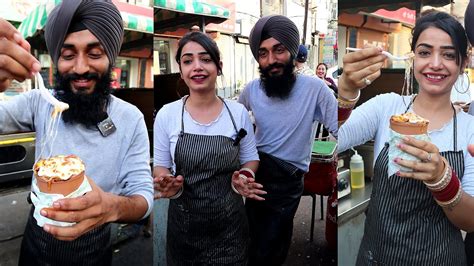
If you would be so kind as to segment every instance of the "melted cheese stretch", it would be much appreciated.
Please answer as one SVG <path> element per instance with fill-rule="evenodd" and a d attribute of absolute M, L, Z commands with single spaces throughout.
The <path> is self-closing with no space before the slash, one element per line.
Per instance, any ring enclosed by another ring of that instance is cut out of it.
<path fill-rule="evenodd" d="M 57 156 L 46 159 L 42 159 L 36 163 L 34 168 L 37 175 L 48 181 L 55 179 L 67 180 L 72 176 L 79 174 L 85 170 L 85 167 L 83 163 L 78 157 L 73 155 L 66 156 L 60 155 L 62 156 Z"/>

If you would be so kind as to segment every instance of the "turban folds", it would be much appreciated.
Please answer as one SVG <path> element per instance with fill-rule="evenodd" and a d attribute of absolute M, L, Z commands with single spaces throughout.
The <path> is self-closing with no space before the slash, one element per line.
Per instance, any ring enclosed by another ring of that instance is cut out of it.
<path fill-rule="evenodd" d="M 464 23 L 467 35 L 469 40 L 472 45 L 474 45 L 474 1 L 470 0 L 465 13 L 465 23 Z"/>
<path fill-rule="evenodd" d="M 65 0 L 53 9 L 49 16 L 45 29 L 45 39 L 48 50 L 55 65 L 57 64 L 65 39 L 70 30 L 71 25 L 77 29 L 86 28 L 99 40 L 105 51 L 111 65 L 114 65 L 116 57 L 119 53 L 123 38 L 123 22 L 119 11 L 115 5 L 109 1 L 101 0 Z M 82 25 L 77 28 L 77 24 Z"/>
<path fill-rule="evenodd" d="M 295 58 L 298 52 L 299 46 L 299 33 L 298 29 L 294 23 L 288 18 L 284 16 L 280 15 L 270 15 L 259 19 L 253 28 L 250 33 L 249 40 L 251 50 L 254 57 L 258 62 L 258 50 L 262 41 L 270 37 L 272 37 L 284 45 L 289 51 L 291 55 Z"/>

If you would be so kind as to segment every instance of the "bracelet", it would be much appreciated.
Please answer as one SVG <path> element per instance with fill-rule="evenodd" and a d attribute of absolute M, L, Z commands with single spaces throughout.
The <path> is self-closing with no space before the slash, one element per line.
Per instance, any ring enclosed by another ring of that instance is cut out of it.
<path fill-rule="evenodd" d="M 344 108 L 340 106 L 338 108 L 338 121 L 344 121 L 348 119 L 352 111 L 352 108 Z"/>
<path fill-rule="evenodd" d="M 356 103 L 357 102 L 345 102 L 339 99 L 337 100 L 338 104 L 338 108 L 341 109 L 346 109 L 351 110 L 355 107 Z"/>
<path fill-rule="evenodd" d="M 451 170 L 451 180 L 447 186 L 442 190 L 440 191 L 432 191 L 432 193 L 438 205 L 442 207 L 451 209 L 457 205 L 460 201 L 462 196 L 462 190 L 459 179 L 458 179 L 456 174 L 454 170 Z"/>
<path fill-rule="evenodd" d="M 234 186 L 232 182 L 231 183 L 231 187 L 234 192 L 240 195 L 240 194 L 236 188 Z"/>
<path fill-rule="evenodd" d="M 241 168 L 239 171 L 239 177 L 246 179 L 247 178 L 254 178 L 255 180 L 255 174 L 252 169 L 248 168 Z"/>
<path fill-rule="evenodd" d="M 437 182 L 433 184 L 432 183 L 428 183 L 425 181 L 423 181 L 426 186 L 432 191 L 440 191 L 444 189 L 448 185 L 451 180 L 452 176 L 452 169 L 444 157 L 441 157 L 443 161 L 444 165 L 444 170 L 440 180 Z"/>
<path fill-rule="evenodd" d="M 442 202 L 435 199 L 439 206 L 444 207 L 442 208 L 447 208 L 451 210 L 459 203 L 462 197 L 462 191 L 461 187 L 459 187 L 457 192 L 454 198 L 449 201 L 445 202 Z"/>
<path fill-rule="evenodd" d="M 176 199 L 180 197 L 182 195 L 184 188 L 182 185 L 180 189 L 175 195 L 168 197 L 170 199 Z"/>
<path fill-rule="evenodd" d="M 255 173 L 249 168 L 243 168 L 239 170 L 239 177 L 245 180 L 248 178 L 255 178 Z M 238 191 L 234 186 L 232 182 L 231 183 L 231 187 L 234 192 L 240 195 L 241 195 Z"/>
<path fill-rule="evenodd" d="M 358 94 L 355 98 L 351 99 L 349 99 L 342 97 L 339 93 L 338 96 L 338 101 L 348 103 L 356 103 L 359 99 L 361 94 L 361 90 L 358 90 Z"/>

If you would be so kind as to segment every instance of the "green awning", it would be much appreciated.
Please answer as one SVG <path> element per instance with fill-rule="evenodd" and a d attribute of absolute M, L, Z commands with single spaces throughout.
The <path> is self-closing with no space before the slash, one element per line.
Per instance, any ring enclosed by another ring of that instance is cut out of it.
<path fill-rule="evenodd" d="M 223 7 L 206 3 L 198 0 L 154 0 L 154 6 L 157 8 L 183 13 L 201 15 L 206 16 L 223 18 L 228 19 L 230 15 L 229 10 Z"/>
<path fill-rule="evenodd" d="M 153 17 L 148 17 L 129 13 L 121 11 L 121 15 L 123 20 L 125 30 L 137 31 L 147 33 L 153 33 L 153 28 L 154 24 Z"/>
<path fill-rule="evenodd" d="M 39 5 L 23 20 L 18 29 L 24 38 L 30 37 L 36 34 L 37 31 L 42 29 L 46 25 L 48 14 L 51 12 L 55 5 L 55 3 L 49 3 Z M 120 11 L 123 21 L 125 30 L 137 31 L 147 33 L 153 33 L 153 17 L 142 16 L 140 15 L 132 14 L 122 11 Z"/>
<path fill-rule="evenodd" d="M 198 25 L 202 27 L 210 23 L 221 23 L 230 17 L 230 11 L 223 7 L 206 3 L 199 0 L 154 0 L 154 17 L 155 21 L 154 28 L 156 34 L 158 34 L 169 31 L 174 31 L 180 28 L 188 28 L 194 25 Z"/>
<path fill-rule="evenodd" d="M 48 15 L 54 7 L 54 3 L 48 3 L 46 4 L 40 4 L 23 20 L 18 29 L 22 36 L 25 38 L 33 36 L 36 32 L 44 27 L 46 23 Z"/>

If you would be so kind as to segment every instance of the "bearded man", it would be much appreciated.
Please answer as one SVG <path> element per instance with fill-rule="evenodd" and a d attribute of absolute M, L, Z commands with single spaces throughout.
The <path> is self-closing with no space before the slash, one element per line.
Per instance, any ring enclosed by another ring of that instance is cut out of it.
<path fill-rule="evenodd" d="M 74 154 L 81 158 L 85 165 L 85 173 L 93 190 L 78 198 L 66 198 L 55 201 L 52 208 L 37 210 L 33 206 L 26 226 L 21 249 L 19 265 L 110 265 L 112 254 L 110 247 L 110 222 L 135 222 L 150 214 L 153 204 L 153 189 L 151 173 L 149 165 L 149 142 L 143 114 L 134 106 L 110 95 L 110 72 L 119 53 L 123 37 L 123 24 L 120 13 L 114 4 L 109 1 L 91 0 L 85 1 L 65 0 L 50 13 L 45 30 L 45 41 L 53 62 L 57 68 L 55 94 L 57 98 L 69 104 L 69 110 L 65 111 L 59 123 L 54 145 L 41 152 L 52 156 Z M 43 99 L 37 89 L 17 96 L 6 102 L 0 102 L 0 133 L 8 133 L 21 131 L 36 131 L 36 160 L 40 155 L 40 145 L 46 136 L 53 106 Z M 35 211 L 49 219 L 62 222 L 74 222 L 72 226 L 62 227 L 49 224 L 39 227 L 33 215 Z M 35 62 L 23 55 L 9 57 L 24 69 L 37 70 Z M 30 48 L 21 40 L 16 40 L 17 45 L 26 50 Z M 8 51 L 0 48 L 0 56 L 8 56 Z M 5 80 L 15 76 L 4 75 Z M 8 45 L 14 46 L 15 40 Z M 103 126 L 104 120 L 108 126 Z"/>
<path fill-rule="evenodd" d="M 315 134 L 316 124 L 321 121 L 335 137 L 337 133 L 337 101 L 321 80 L 306 75 L 294 75 L 294 59 L 298 52 L 299 42 L 299 33 L 295 24 L 289 18 L 279 15 L 260 18 L 250 33 L 250 48 L 259 65 L 260 78 L 249 83 L 239 97 L 239 102 L 245 105 L 248 110 L 253 112 L 256 125 L 256 139 L 260 160 L 259 168 L 256 174 L 256 182 L 261 183 L 268 194 L 262 196 L 266 199 L 262 201 L 247 199 L 246 205 L 250 228 L 250 265 L 281 265 L 285 261 L 290 245 L 293 227 L 293 219 L 303 191 L 303 174 L 309 170 L 311 149 Z"/>

